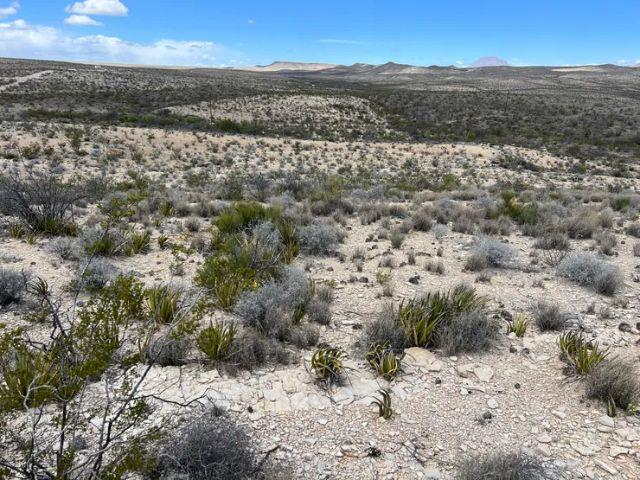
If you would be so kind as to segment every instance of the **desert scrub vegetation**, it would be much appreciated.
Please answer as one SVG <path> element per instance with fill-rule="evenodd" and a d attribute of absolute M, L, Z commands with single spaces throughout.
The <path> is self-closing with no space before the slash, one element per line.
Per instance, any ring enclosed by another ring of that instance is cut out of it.
<path fill-rule="evenodd" d="M 513 247 L 509 245 L 489 237 L 481 237 L 473 243 L 470 255 L 465 262 L 465 268 L 470 271 L 480 271 L 487 267 L 502 268 L 512 267 L 517 257 L 517 252 Z"/>
<path fill-rule="evenodd" d="M 550 480 L 554 477 L 547 472 L 541 461 L 534 457 L 529 456 L 522 453 L 508 453 L 498 452 L 485 455 L 469 458 L 463 461 L 457 468 L 454 476 L 455 480 L 476 480 L 480 479 L 493 480 Z"/>
<path fill-rule="evenodd" d="M 608 349 L 602 349 L 597 342 L 587 342 L 581 333 L 573 331 L 562 333 L 557 341 L 561 352 L 561 357 L 576 374 L 581 375 L 586 375 L 599 365 L 609 354 Z"/>
<path fill-rule="evenodd" d="M 0 213 L 12 217 L 16 217 L 35 233 L 42 233 L 52 235 L 75 235 L 77 228 L 72 218 L 73 205 L 87 195 L 86 191 L 78 185 L 62 181 L 52 174 L 33 174 L 23 177 L 16 176 L 0 177 Z"/>
<path fill-rule="evenodd" d="M 558 304 L 541 300 L 535 305 L 533 315 L 536 324 L 541 331 L 556 331 L 563 330 L 567 323 L 565 312 L 562 312 Z"/>
<path fill-rule="evenodd" d="M 204 264 L 197 272 L 195 280 L 197 284 L 211 291 L 216 298 L 216 302 L 221 308 L 230 309 L 242 292 L 256 289 L 263 283 L 280 275 L 284 264 L 291 262 L 299 253 L 300 248 L 295 225 L 292 221 L 282 218 L 280 208 L 265 207 L 257 203 L 238 202 L 225 209 L 214 221 L 214 229 L 212 241 L 213 252 L 206 259 Z"/>
<path fill-rule="evenodd" d="M 249 480 L 287 480 L 288 476 L 285 465 L 275 463 L 270 457 L 269 452 L 261 456 L 257 452 L 257 446 L 247 428 L 226 413 L 215 407 L 210 407 L 204 413 L 197 415 L 193 414 L 179 427 L 164 439 L 154 445 L 155 453 L 147 452 L 150 457 L 145 478 L 171 478 L 184 476 L 194 480 L 221 480 L 226 479 Z"/>
<path fill-rule="evenodd" d="M 322 347 L 315 350 L 310 361 L 310 367 L 317 381 L 327 386 L 339 384 L 343 381 L 343 377 L 345 372 L 345 368 L 343 360 L 346 356 L 346 352 L 340 348 L 330 347 Z"/>
<path fill-rule="evenodd" d="M 43 325 L 51 325 L 47 341 L 34 341 L 25 329 L 4 330 L 0 339 L 0 415 L 12 415 L 17 429 L 5 438 L 5 446 L 11 455 L 3 458 L 3 467 L 20 478 L 54 478 L 58 475 L 69 478 L 81 477 L 116 478 L 141 466 L 137 461 L 132 464 L 132 451 L 122 445 L 141 447 L 158 433 L 158 427 L 131 432 L 146 421 L 153 410 L 139 390 L 152 364 L 177 364 L 181 359 L 172 341 L 181 341 L 189 330 L 189 311 L 184 309 L 185 316 L 176 320 L 161 333 L 158 328 L 156 316 L 145 304 L 145 289 L 142 283 L 131 276 L 120 276 L 99 293 L 93 296 L 76 311 L 61 308 L 48 284 L 39 277 L 29 283 L 28 290 L 42 310 Z M 76 450 L 72 442 L 60 442 L 69 432 L 87 432 L 82 459 L 75 456 Z M 103 419 L 101 426 L 86 421 L 89 410 Z M 52 423 L 42 421 L 45 410 L 60 420 Z M 102 390 L 100 395 L 91 395 L 91 402 L 87 400 L 87 389 Z M 143 359 L 149 364 L 141 370 L 136 370 L 136 363 Z M 138 338 L 140 343 L 130 342 L 131 338 Z M 24 444 L 33 446 L 25 450 Z"/>
<path fill-rule="evenodd" d="M 640 402 L 640 373 L 638 370 L 636 362 L 615 357 L 611 357 L 600 362 L 594 368 L 590 370 L 586 378 L 586 393 L 589 398 L 598 399 L 615 407 L 626 410 Z"/>
<path fill-rule="evenodd" d="M 25 288 L 28 277 L 24 272 L 20 272 L 11 269 L 0 267 L 0 306 L 6 306 L 13 303 L 18 303 L 22 299 L 25 292 Z"/>
<path fill-rule="evenodd" d="M 300 335 L 301 324 L 314 293 L 314 285 L 301 270 L 291 267 L 287 267 L 279 279 L 273 279 L 265 283 L 256 290 L 243 293 L 238 300 L 233 311 L 244 321 L 245 325 L 254 329 L 261 334 L 280 341 L 299 342 L 301 347 L 308 347 L 312 345 L 307 342 L 316 336 Z M 306 326 L 307 332 L 310 327 Z"/>
<path fill-rule="evenodd" d="M 561 261 L 557 268 L 557 274 L 561 277 L 568 279 L 580 285 L 591 288 L 598 293 L 611 296 L 623 289 L 624 281 L 621 272 L 617 266 L 601 259 L 595 255 L 590 253 L 575 253 L 569 255 Z"/>
<path fill-rule="evenodd" d="M 431 292 L 423 296 L 404 301 L 397 307 L 386 307 L 381 316 L 366 329 L 364 335 L 369 345 L 387 345 L 396 350 L 410 346 L 441 349 L 448 354 L 455 354 L 461 352 L 471 352 L 487 350 L 496 342 L 499 332 L 499 325 L 488 315 L 485 299 L 479 296 L 472 287 L 461 285 L 447 292 Z"/>

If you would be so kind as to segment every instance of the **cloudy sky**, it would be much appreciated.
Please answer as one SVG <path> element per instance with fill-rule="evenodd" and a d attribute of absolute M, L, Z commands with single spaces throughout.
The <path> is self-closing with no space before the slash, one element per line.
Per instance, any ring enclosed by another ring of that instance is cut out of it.
<path fill-rule="evenodd" d="M 529 2 L 498 0 L 285 0 L 239 0 L 235 2 L 208 0 L 86 0 L 82 1 L 36 0 L 0 0 L 0 56 L 60 60 L 165 65 L 233 66 L 270 63 L 275 60 L 306 61 L 349 64 L 355 62 L 382 63 L 389 61 L 422 65 L 466 65 L 483 56 L 497 56 L 515 65 L 565 65 L 603 63 L 634 64 L 640 62 L 640 0 L 540 0 Z"/>

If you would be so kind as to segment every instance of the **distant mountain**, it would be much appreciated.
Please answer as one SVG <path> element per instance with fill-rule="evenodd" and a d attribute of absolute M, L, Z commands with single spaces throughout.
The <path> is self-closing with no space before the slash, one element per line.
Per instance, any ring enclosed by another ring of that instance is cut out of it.
<path fill-rule="evenodd" d="M 481 57 L 471 64 L 471 68 L 495 67 L 502 66 L 509 66 L 508 62 L 504 60 L 497 57 Z"/>
<path fill-rule="evenodd" d="M 315 72 L 335 67 L 336 65 L 332 64 L 316 63 L 294 62 L 280 61 L 276 61 L 268 65 L 249 67 L 240 67 L 239 70 L 243 70 L 261 72 L 282 72 L 286 71 Z"/>

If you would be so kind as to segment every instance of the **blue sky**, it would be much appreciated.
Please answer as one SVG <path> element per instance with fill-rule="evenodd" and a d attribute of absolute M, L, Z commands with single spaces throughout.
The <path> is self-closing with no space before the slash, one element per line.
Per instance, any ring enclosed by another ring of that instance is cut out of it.
<path fill-rule="evenodd" d="M 534 1 L 476 0 L 411 1 L 407 0 L 296 0 L 225 1 L 201 0 L 0 0 L 0 56 L 129 63 L 221 66 L 263 64 L 283 60 L 350 64 L 355 62 L 380 63 L 391 61 L 421 65 L 468 65 L 481 56 L 498 56 L 515 65 L 556 65 L 606 63 L 633 64 L 640 62 L 640 0 L 538 0 Z"/>

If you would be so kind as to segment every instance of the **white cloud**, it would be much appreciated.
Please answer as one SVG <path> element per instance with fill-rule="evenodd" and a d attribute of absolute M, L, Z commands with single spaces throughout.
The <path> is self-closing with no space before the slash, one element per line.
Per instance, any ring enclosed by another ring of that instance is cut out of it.
<path fill-rule="evenodd" d="M 86 15 L 81 15 L 73 14 L 64 20 L 64 23 L 68 25 L 89 26 L 101 26 L 101 23 Z"/>
<path fill-rule="evenodd" d="M 27 24 L 23 19 L 0 24 L 0 53 L 8 57 L 107 63 L 162 65 L 223 66 L 236 63 L 238 53 L 222 45 L 205 41 L 181 41 L 166 39 L 148 43 L 137 43 L 114 37 L 100 35 L 78 36 L 70 36 L 53 27 Z"/>
<path fill-rule="evenodd" d="M 128 15 L 128 8 L 119 0 L 83 0 L 85 1 L 75 3 L 66 7 L 66 12 L 69 13 L 83 15 L 123 16 Z"/>
<path fill-rule="evenodd" d="M 6 18 L 6 17 L 14 15 L 17 13 L 20 6 L 19 2 L 14 2 L 9 5 L 11 6 L 5 7 L 0 7 L 0 19 Z"/>
<path fill-rule="evenodd" d="M 249 25 L 254 25 L 256 23 L 254 19 L 248 19 L 248 21 L 247 21 Z"/>

